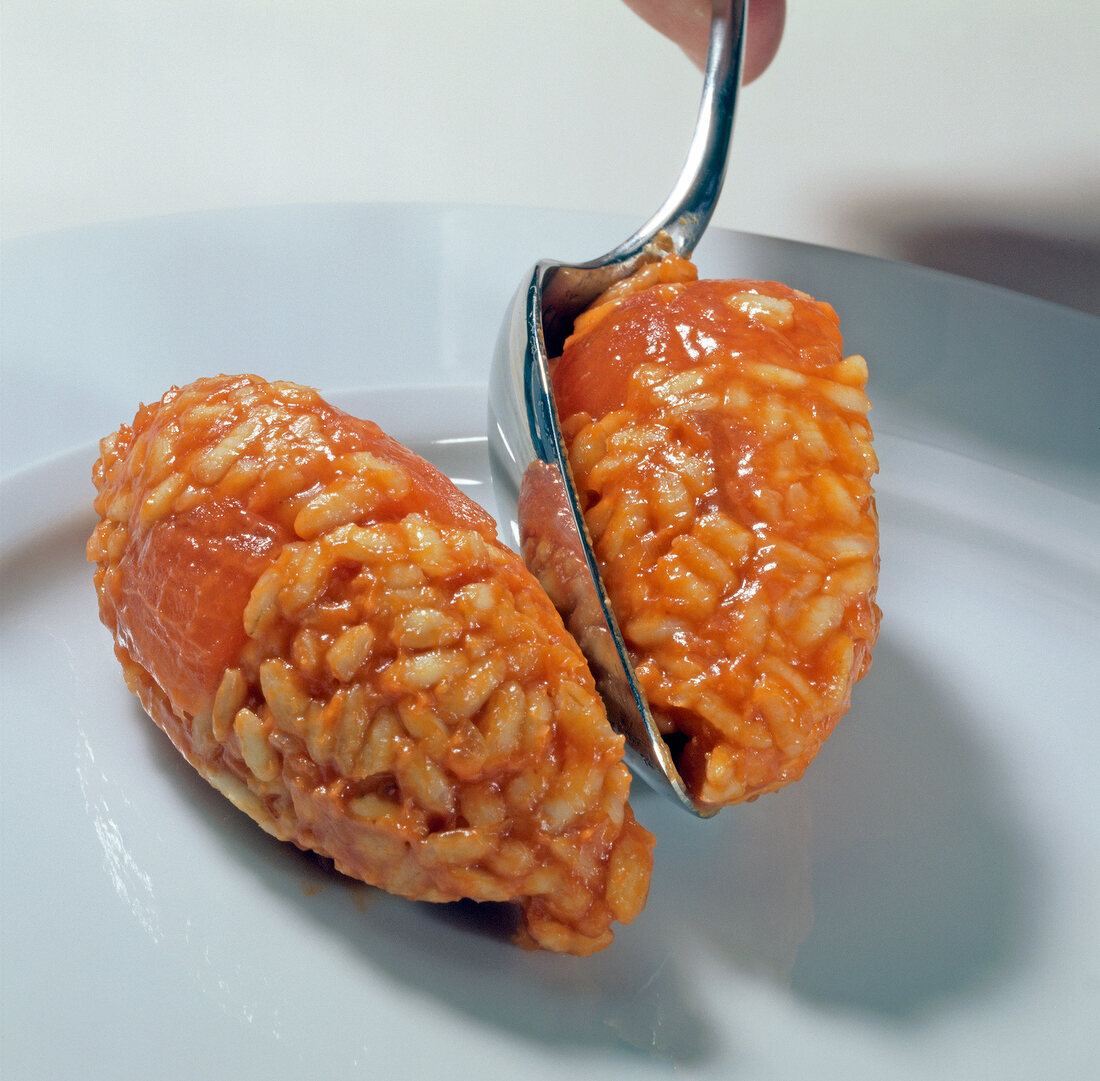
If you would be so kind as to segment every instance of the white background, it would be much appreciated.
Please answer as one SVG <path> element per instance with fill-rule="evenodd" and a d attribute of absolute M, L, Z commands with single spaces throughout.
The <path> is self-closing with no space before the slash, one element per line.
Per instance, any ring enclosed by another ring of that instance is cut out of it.
<path fill-rule="evenodd" d="M 5 0 L 2 9 L 2 207 L 4 236 L 162 213 L 264 204 L 382 201 L 467 203 L 627 212 L 642 219 L 657 207 L 678 170 L 694 119 L 700 79 L 688 60 L 616 0 L 296 0 Z M 726 190 L 715 221 L 720 225 L 932 265 L 1096 311 L 1100 308 L 1100 7 L 1094 0 L 922 0 L 790 0 L 786 37 L 773 67 L 744 93 Z"/>

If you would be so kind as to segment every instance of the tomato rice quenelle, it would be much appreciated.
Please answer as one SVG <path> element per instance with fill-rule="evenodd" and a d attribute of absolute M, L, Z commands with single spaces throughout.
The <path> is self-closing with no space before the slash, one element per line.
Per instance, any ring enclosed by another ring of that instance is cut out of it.
<path fill-rule="evenodd" d="M 691 262 L 672 256 L 614 287 L 581 316 L 551 374 L 573 476 L 608 594 L 649 705 L 694 799 L 711 808 L 748 800 L 798 779 L 848 706 L 853 684 L 867 671 L 877 633 L 878 528 L 871 479 L 876 471 L 863 357 L 843 355 L 837 315 L 829 305 L 775 282 L 700 281 Z M 556 575 L 554 553 L 537 521 L 522 523 L 525 557 L 559 607 L 569 609 L 568 586 Z"/>
<path fill-rule="evenodd" d="M 103 441 L 94 472 L 100 521 L 88 544 L 103 621 L 112 632 L 127 683 L 179 750 L 206 779 L 274 836 L 327 856 L 345 873 L 406 897 L 438 902 L 466 898 L 520 903 L 522 944 L 585 955 L 610 944 L 613 922 L 629 923 L 646 903 L 654 840 L 632 816 L 622 740 L 611 731 L 585 661 L 546 596 L 518 557 L 496 540 L 494 521 L 433 467 L 368 423 L 334 409 L 307 387 L 225 375 L 173 390 Z"/>

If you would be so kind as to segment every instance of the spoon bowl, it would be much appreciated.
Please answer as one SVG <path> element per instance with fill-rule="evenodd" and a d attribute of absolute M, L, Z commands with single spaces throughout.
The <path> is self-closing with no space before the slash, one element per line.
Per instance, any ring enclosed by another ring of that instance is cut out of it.
<path fill-rule="evenodd" d="M 668 198 L 646 223 L 621 244 L 599 258 L 575 265 L 543 259 L 525 276 L 504 321 L 493 364 L 489 397 L 489 447 L 496 498 L 524 555 L 542 545 L 551 549 L 559 587 L 570 599 L 561 614 L 586 655 L 614 728 L 626 738 L 628 764 L 654 787 L 697 816 L 709 817 L 716 809 L 694 801 L 678 771 L 673 754 L 647 704 L 602 581 L 569 467 L 550 378 L 550 360 L 559 355 L 577 317 L 602 293 L 643 266 L 671 254 L 689 257 L 709 222 L 722 187 L 740 81 L 748 0 L 714 0 L 709 49 L 696 128 L 681 174 Z"/>

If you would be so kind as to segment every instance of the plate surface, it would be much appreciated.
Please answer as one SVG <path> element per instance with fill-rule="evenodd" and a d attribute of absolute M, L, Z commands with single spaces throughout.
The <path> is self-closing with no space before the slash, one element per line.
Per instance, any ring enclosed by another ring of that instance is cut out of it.
<path fill-rule="evenodd" d="M 1100 624 L 1097 320 L 973 283 L 843 253 L 727 233 L 712 234 L 697 255 L 705 274 L 780 278 L 835 303 L 851 349 L 869 355 L 878 439 L 884 626 L 874 665 L 833 737 L 799 785 L 700 823 L 637 785 L 635 810 L 659 840 L 650 905 L 609 951 L 585 961 L 521 952 L 501 939 L 492 908 L 414 905 L 328 874 L 313 860 L 267 837 L 190 771 L 125 690 L 97 615 L 83 544 L 90 530 L 92 442 L 173 383 L 218 370 L 249 369 L 311 383 L 426 454 L 490 509 L 483 388 L 498 322 L 529 261 L 597 253 L 627 233 L 616 219 L 469 209 L 344 207 L 194 216 L 39 238 L 6 251 L 0 611 L 3 988 L 0 1073 L 27 1079 L 73 1076 L 90 1062 L 111 1078 L 326 1078 L 460 1076 L 491 1078 L 1002 1078 L 1090 1076 L 1099 1064 L 1092 1032 L 1100 1007 L 1100 808 L 1094 770 L 1100 755 L 1094 675 Z M 382 237 L 389 253 L 376 264 L 363 256 Z"/>

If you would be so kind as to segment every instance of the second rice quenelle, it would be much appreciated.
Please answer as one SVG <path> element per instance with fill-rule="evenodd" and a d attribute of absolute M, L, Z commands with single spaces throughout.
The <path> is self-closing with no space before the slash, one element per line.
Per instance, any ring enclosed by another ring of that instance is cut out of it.
<path fill-rule="evenodd" d="M 798 779 L 848 706 L 853 685 L 868 669 L 877 632 L 878 527 L 871 480 L 877 468 L 868 416 L 867 366 L 862 356 L 843 356 L 837 315 L 829 305 L 776 282 L 697 280 L 694 265 L 673 255 L 613 287 L 581 316 L 552 370 L 555 399 L 575 485 L 605 586 L 644 695 L 694 800 L 713 808 L 754 798 Z M 576 595 L 555 537 L 552 502 L 524 478 L 531 496 L 520 504 L 525 557 L 563 613 L 570 611 Z"/>

